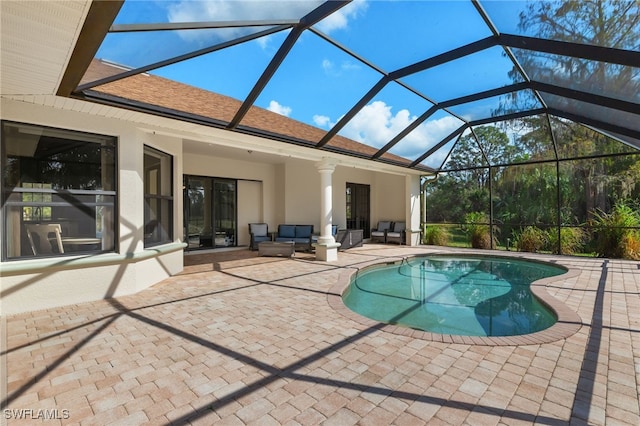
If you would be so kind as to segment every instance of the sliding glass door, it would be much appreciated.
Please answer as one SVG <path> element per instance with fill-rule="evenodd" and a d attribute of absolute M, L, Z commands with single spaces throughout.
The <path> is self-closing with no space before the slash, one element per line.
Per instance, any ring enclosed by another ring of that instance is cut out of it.
<path fill-rule="evenodd" d="M 352 183 L 347 182 L 346 187 L 346 213 L 347 229 L 363 229 L 363 238 L 370 238 L 370 189 L 369 185 Z"/>
<path fill-rule="evenodd" d="M 185 191 L 184 198 L 185 238 L 188 245 L 188 250 L 237 246 L 237 181 L 232 179 L 217 178 L 185 175 L 184 180 Z"/>

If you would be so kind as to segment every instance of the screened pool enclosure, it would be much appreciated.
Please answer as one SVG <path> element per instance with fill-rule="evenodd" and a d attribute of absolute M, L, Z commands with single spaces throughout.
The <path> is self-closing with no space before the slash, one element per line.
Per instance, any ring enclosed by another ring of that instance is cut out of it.
<path fill-rule="evenodd" d="M 83 33 L 71 61 L 87 72 L 65 74 L 59 94 L 105 103 L 317 149 L 404 167 L 424 172 L 424 242 L 485 247 L 639 258 L 640 242 L 640 4 L 636 1 L 294 1 L 286 2 L 236 1 L 128 1 L 95 3 L 87 20 L 105 31 L 104 37 Z M 165 93 L 132 90 L 144 75 L 153 75 L 219 95 L 215 103 L 197 110 Z"/>

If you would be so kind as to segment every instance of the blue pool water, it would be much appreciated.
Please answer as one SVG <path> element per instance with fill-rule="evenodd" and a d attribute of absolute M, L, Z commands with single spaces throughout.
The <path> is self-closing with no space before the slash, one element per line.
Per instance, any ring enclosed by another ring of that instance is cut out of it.
<path fill-rule="evenodd" d="M 373 267 L 360 272 L 342 296 L 345 305 L 361 315 L 381 322 L 400 325 L 435 333 L 474 336 L 508 336 L 526 334 L 546 329 L 555 323 L 557 319 L 554 313 L 538 300 L 530 291 L 530 284 L 539 279 L 564 274 L 566 270 L 557 266 L 522 260 L 486 257 L 471 257 L 428 256 L 406 259 L 400 264 Z"/>

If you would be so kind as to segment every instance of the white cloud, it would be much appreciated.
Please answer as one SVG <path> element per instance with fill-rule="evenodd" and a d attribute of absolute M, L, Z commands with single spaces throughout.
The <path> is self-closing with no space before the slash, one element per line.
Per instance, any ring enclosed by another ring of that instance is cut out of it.
<path fill-rule="evenodd" d="M 269 43 L 272 39 L 272 35 L 268 35 L 270 36 L 264 36 L 254 41 L 261 47 L 261 49 L 265 50 L 269 47 Z"/>
<path fill-rule="evenodd" d="M 323 3 L 323 0 L 287 0 L 283 1 L 263 0 L 209 0 L 205 1 L 180 0 L 178 1 L 160 1 L 159 4 L 166 4 L 167 17 L 169 22 L 206 22 L 268 20 L 282 20 L 299 19 Z M 199 47 L 234 39 L 257 31 L 257 28 L 239 28 L 231 28 L 204 30 L 184 30 L 178 31 L 179 36 L 184 40 Z M 367 0 L 355 0 L 332 14 L 316 25 L 319 29 L 327 33 L 348 27 L 349 21 L 355 19 L 368 8 Z M 263 49 L 270 48 L 271 35 L 254 40 Z"/>
<path fill-rule="evenodd" d="M 361 110 L 339 133 L 344 136 L 377 148 L 381 148 L 416 119 L 407 109 L 403 109 L 394 114 L 391 106 L 382 101 L 374 101 Z M 391 149 L 392 153 L 409 158 L 413 158 L 422 154 L 460 126 L 461 122 L 453 117 L 447 116 L 442 118 L 428 121 L 420 125 L 395 146 Z"/>
<path fill-rule="evenodd" d="M 341 65 L 341 69 L 345 71 L 359 70 L 361 68 L 360 64 L 354 62 L 348 61 L 343 61 Z"/>
<path fill-rule="evenodd" d="M 441 118 L 427 121 L 419 126 L 402 141 L 401 151 L 395 153 L 402 155 L 414 156 L 423 154 L 459 127 L 463 123 L 452 116 L 446 116 Z M 441 162 L 444 158 L 438 160 Z M 437 152 L 433 154 L 437 156 Z"/>
<path fill-rule="evenodd" d="M 328 59 L 324 59 L 322 62 L 322 67 L 325 72 L 325 73 L 330 74 L 332 73 L 334 69 L 334 65 L 332 61 Z"/>
<path fill-rule="evenodd" d="M 313 122 L 318 126 L 322 128 L 329 128 L 333 125 L 332 124 L 330 120 L 330 117 L 322 115 L 314 115 L 313 118 Z"/>
<path fill-rule="evenodd" d="M 364 13 L 368 7 L 367 0 L 355 0 L 332 14 L 317 24 L 319 30 L 328 34 L 335 30 L 344 29 L 348 27 L 348 23 L 350 19 L 355 19 L 360 15 Z"/>
<path fill-rule="evenodd" d="M 251 0 L 240 1 L 236 0 L 218 0 L 198 1 L 182 0 L 175 2 L 167 3 L 166 9 L 169 22 L 207 22 L 296 19 L 305 15 L 323 2 L 321 0 L 291 1 Z M 199 30 L 179 31 L 180 36 L 187 41 L 201 43 L 201 44 L 233 39 L 248 33 L 257 31 L 256 29 L 238 28 L 229 28 L 213 30 Z M 267 43 L 263 40 L 261 46 Z"/>
<path fill-rule="evenodd" d="M 392 106 L 388 106 L 384 101 L 375 101 L 364 107 L 345 127 L 340 133 L 345 136 L 372 146 L 381 147 L 389 141 L 394 136 L 409 125 L 416 117 L 410 115 L 409 111 L 405 109 L 401 110 L 394 115 L 391 113 Z"/>
<path fill-rule="evenodd" d="M 270 20 L 300 18 L 324 2 L 319 0 L 311 1 L 283 1 L 261 0 L 212 0 L 202 1 L 182 0 L 168 5 L 167 9 L 170 22 L 192 22 L 225 21 Z"/>
<path fill-rule="evenodd" d="M 275 100 L 271 100 L 267 109 L 268 110 L 287 117 L 291 115 L 292 109 L 291 107 L 284 106 L 280 104 L 276 101 Z"/>
<path fill-rule="evenodd" d="M 429 150 L 460 126 L 462 122 L 451 116 L 446 116 L 436 120 L 431 120 L 421 125 L 405 139 L 406 146 L 402 146 L 402 152 L 397 153 L 400 155 L 410 155 L 414 157 L 420 156 Z M 422 163 L 434 168 L 438 168 L 445 161 L 446 157 L 449 153 L 450 146 L 447 148 L 438 150 L 425 159 Z M 455 139 L 449 142 L 454 143 Z M 411 154 L 404 154 L 405 151 Z"/>
<path fill-rule="evenodd" d="M 346 60 L 342 62 L 337 67 L 334 62 L 329 59 L 324 58 L 321 64 L 322 69 L 327 76 L 336 77 L 341 77 L 343 74 L 343 72 L 351 72 L 359 70 L 361 67 L 356 63 Z"/>

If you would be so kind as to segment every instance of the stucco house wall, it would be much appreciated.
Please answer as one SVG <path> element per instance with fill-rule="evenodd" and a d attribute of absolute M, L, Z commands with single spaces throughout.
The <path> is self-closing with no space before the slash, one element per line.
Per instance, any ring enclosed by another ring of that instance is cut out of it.
<path fill-rule="evenodd" d="M 0 263 L 0 313 L 3 315 L 100 299 L 134 293 L 150 286 L 183 269 L 182 232 L 182 184 L 182 144 L 179 138 L 154 135 L 126 121 L 92 115 L 87 113 L 4 99 L 0 101 L 1 119 L 114 136 L 118 138 L 118 194 L 117 198 L 118 224 L 116 253 L 14 261 Z M 143 153 L 144 143 L 174 156 L 173 189 L 175 205 L 173 225 L 174 229 L 174 242 L 148 250 L 143 247 L 144 204 L 143 167 Z"/>
<path fill-rule="evenodd" d="M 246 136 L 232 135 L 220 130 L 196 127 L 196 135 L 176 129 L 161 128 L 119 117 L 125 113 L 115 112 L 113 117 L 98 116 L 91 113 L 90 105 L 81 101 L 52 97 L 49 106 L 24 100 L 1 99 L 1 119 L 118 137 L 118 191 L 117 195 L 118 229 L 116 253 L 9 261 L 0 262 L 0 314 L 4 315 L 113 297 L 138 292 L 182 270 L 184 257 L 183 230 L 183 178 L 185 174 L 238 179 L 238 245 L 248 245 L 248 223 L 256 221 L 267 222 L 272 231 L 281 223 L 313 224 L 316 232 L 321 232 L 320 223 L 321 200 L 320 175 L 316 164 L 323 157 L 306 158 L 284 155 L 279 159 L 266 162 L 225 158 L 217 155 L 216 146 L 262 149 L 266 152 L 279 152 L 276 143 Z M 346 228 L 346 182 L 368 184 L 371 189 L 371 223 L 383 218 L 399 219 L 407 216 L 408 183 L 419 178 L 405 176 L 401 173 L 387 173 L 354 166 L 351 161 L 338 158 L 332 177 L 333 223 Z M 173 242 L 145 249 L 143 232 L 144 218 L 144 148 L 145 144 L 173 156 L 173 195 L 174 199 Z M 212 145 L 211 154 L 205 155 L 184 148 L 187 141 Z"/>

